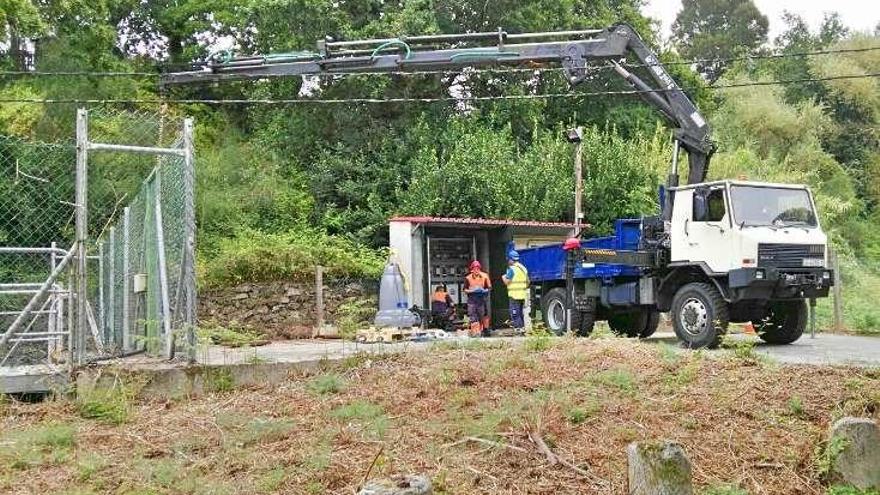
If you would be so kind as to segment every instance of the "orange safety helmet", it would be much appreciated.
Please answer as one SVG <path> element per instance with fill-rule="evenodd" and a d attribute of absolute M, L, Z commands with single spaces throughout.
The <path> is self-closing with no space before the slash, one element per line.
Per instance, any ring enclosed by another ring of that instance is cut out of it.
<path fill-rule="evenodd" d="M 470 271 L 478 271 L 482 269 L 481 263 L 477 260 L 475 260 L 470 263 L 469 268 Z"/>

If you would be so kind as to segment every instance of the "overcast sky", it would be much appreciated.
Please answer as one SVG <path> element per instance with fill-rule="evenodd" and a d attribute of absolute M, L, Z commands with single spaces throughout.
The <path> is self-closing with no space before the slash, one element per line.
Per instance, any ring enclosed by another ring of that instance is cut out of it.
<path fill-rule="evenodd" d="M 846 26 L 857 30 L 872 31 L 880 20 L 880 0 L 753 0 L 759 10 L 769 18 L 769 39 L 771 43 L 785 28 L 781 15 L 785 10 L 798 14 L 805 19 L 814 31 L 820 25 L 825 12 L 836 11 L 841 15 L 843 22 Z M 668 39 L 672 23 L 681 7 L 681 0 L 647 0 L 647 5 L 643 10 L 647 15 L 662 22 L 664 38 Z"/>

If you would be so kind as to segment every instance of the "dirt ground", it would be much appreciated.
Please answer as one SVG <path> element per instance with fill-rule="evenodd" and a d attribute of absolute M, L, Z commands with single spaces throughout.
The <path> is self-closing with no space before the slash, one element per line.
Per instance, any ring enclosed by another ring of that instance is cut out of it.
<path fill-rule="evenodd" d="M 617 339 L 548 340 L 534 336 L 520 346 L 498 343 L 437 344 L 433 350 L 378 358 L 357 356 L 315 375 L 296 377 L 278 387 L 227 391 L 221 379 L 213 396 L 173 402 L 132 402 L 124 384 L 114 393 L 73 402 L 3 403 L 0 436 L 0 493 L 250 494 L 267 493 L 353 493 L 365 478 L 403 473 L 426 473 L 439 494 L 506 493 L 626 493 L 626 444 L 637 440 L 670 439 L 681 443 L 692 461 L 698 494 L 820 494 L 829 490 L 822 478 L 821 442 L 831 422 L 844 414 L 880 418 L 880 370 L 839 367 L 789 366 L 771 362 L 744 348 L 721 356 Z M 555 454 L 572 464 L 549 465 L 529 438 L 530 431 L 540 436 Z"/>

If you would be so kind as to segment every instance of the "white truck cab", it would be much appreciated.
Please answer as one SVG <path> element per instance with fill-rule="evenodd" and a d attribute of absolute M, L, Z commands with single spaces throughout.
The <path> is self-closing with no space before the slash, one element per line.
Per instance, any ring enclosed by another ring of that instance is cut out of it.
<path fill-rule="evenodd" d="M 823 268 L 827 266 L 826 249 L 827 238 L 819 223 L 812 195 L 806 186 L 798 185 L 735 181 L 721 181 L 674 188 L 675 199 L 670 226 L 671 263 L 700 263 L 709 273 L 720 274 L 743 268 L 771 267 L 802 268 Z"/>
<path fill-rule="evenodd" d="M 726 180 L 670 188 L 674 198 L 671 216 L 665 226 L 669 241 L 669 274 L 661 283 L 661 292 L 668 294 L 665 306 L 673 315 L 674 328 L 681 339 L 695 346 L 715 345 L 729 322 L 753 322 L 763 339 L 772 343 L 790 343 L 800 337 L 806 325 L 807 315 L 806 300 L 827 296 L 833 275 L 827 267 L 827 236 L 821 229 L 811 192 L 807 186 Z"/>

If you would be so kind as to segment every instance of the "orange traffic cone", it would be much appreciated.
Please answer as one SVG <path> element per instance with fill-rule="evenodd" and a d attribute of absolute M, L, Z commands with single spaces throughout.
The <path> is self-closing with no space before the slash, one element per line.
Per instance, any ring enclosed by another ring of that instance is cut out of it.
<path fill-rule="evenodd" d="M 743 330 L 744 334 L 751 335 L 757 335 L 757 333 L 754 326 L 750 321 L 743 326 Z"/>

